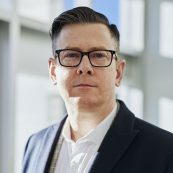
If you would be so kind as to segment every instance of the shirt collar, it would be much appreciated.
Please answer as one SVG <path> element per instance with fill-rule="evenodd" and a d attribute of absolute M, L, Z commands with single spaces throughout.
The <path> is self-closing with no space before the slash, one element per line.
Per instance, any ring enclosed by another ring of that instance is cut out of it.
<path fill-rule="evenodd" d="M 76 141 L 76 143 L 85 142 L 85 141 L 89 141 L 96 144 L 101 144 L 102 141 L 107 132 L 111 125 L 115 117 L 118 110 L 118 103 L 117 101 L 117 106 L 115 106 L 109 115 L 103 120 L 93 129 L 84 136 Z M 65 140 L 68 142 L 74 143 L 75 142 L 71 140 L 70 123 L 68 116 L 67 118 L 63 128 L 62 134 Z"/>

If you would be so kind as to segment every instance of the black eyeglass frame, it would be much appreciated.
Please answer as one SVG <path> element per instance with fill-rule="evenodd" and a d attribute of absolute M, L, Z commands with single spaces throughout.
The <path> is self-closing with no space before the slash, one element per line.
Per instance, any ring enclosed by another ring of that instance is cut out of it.
<path fill-rule="evenodd" d="M 75 67 L 79 66 L 81 62 L 84 55 L 87 55 L 88 59 L 89 59 L 90 63 L 93 67 L 107 67 L 111 65 L 113 58 L 114 57 L 115 57 L 116 62 L 118 60 L 117 53 L 115 50 L 106 50 L 108 49 L 100 50 L 95 50 L 84 52 L 78 50 L 68 49 L 58 49 L 60 50 L 55 50 L 55 60 L 58 56 L 58 60 L 61 66 L 68 67 Z M 64 51 L 66 50 L 70 50 L 78 52 L 81 54 L 81 58 L 78 64 L 74 66 L 71 66 L 63 65 L 60 60 L 59 54 L 63 51 Z M 93 65 L 90 59 L 90 58 L 89 54 L 93 52 L 94 52 L 97 51 L 107 51 L 111 53 L 111 60 L 109 64 L 104 66 L 101 66 Z M 116 55 L 114 56 L 112 55 Z"/>

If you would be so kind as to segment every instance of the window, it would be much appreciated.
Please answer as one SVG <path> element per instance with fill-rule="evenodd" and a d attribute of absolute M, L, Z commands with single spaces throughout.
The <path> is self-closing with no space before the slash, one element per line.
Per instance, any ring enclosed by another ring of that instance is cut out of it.
<path fill-rule="evenodd" d="M 91 4 L 92 8 L 106 15 L 110 21 L 112 23 L 116 24 L 118 28 L 120 31 L 121 38 L 120 42 L 121 46 L 120 45 L 121 51 L 125 53 L 138 52 L 143 50 L 144 42 L 144 37 L 143 39 L 144 31 L 144 1 L 142 0 L 114 0 L 108 0 L 110 1 L 103 0 L 100 4 L 100 0 L 93 0 Z"/>
<path fill-rule="evenodd" d="M 143 50 L 144 44 L 144 37 L 143 39 L 144 31 L 144 1 L 142 0 L 121 0 L 120 3 L 120 23 L 121 41 L 121 48 L 122 52 L 129 53 L 138 52 Z"/>
<path fill-rule="evenodd" d="M 20 15 L 25 16 L 23 17 L 27 17 L 29 18 L 38 20 L 42 22 L 48 22 L 48 21 L 50 18 L 50 9 L 49 11 L 50 5 L 50 1 L 48 0 L 36 0 L 38 1 L 32 0 L 19 0 L 19 11 Z"/>
<path fill-rule="evenodd" d="M 11 0 L 0 0 L 0 8 L 3 8 L 8 10 L 11 9 Z"/>
<path fill-rule="evenodd" d="M 74 4 L 74 0 L 64 0 L 64 10 L 68 10 L 72 8 L 73 8 Z"/>
<path fill-rule="evenodd" d="M 16 143 L 15 146 L 15 173 L 21 172 L 21 166 L 24 149 L 29 136 L 38 131 L 46 127 L 51 124 L 53 124 L 59 120 L 57 119 L 65 114 L 65 108 L 64 103 L 60 97 L 58 96 L 56 88 L 52 88 L 51 81 L 47 77 L 43 77 L 34 75 L 26 74 L 18 74 L 16 82 L 16 107 L 15 138 Z"/>
<path fill-rule="evenodd" d="M 90 7 L 91 2 L 89 1 L 91 0 L 81 0 L 83 1 L 79 0 L 75 0 L 74 3 L 74 5 L 75 7 L 80 6 L 86 6 Z"/>
<path fill-rule="evenodd" d="M 173 2 L 163 2 L 161 3 L 160 12 L 160 54 L 165 57 L 168 57 L 173 58 L 173 47 L 172 49 L 173 41 L 173 24 L 172 20 L 173 12 Z"/>
<path fill-rule="evenodd" d="M 159 125 L 160 127 L 172 132 L 173 132 L 173 100 L 171 99 L 165 98 L 161 98 L 159 101 Z"/>
<path fill-rule="evenodd" d="M 135 115 L 136 116 L 140 118 L 143 118 L 143 95 L 142 91 L 136 88 L 131 88 L 127 86 L 123 85 L 122 84 L 118 90 L 118 97 L 116 97 L 122 100 L 126 103 L 129 108 Z"/>
<path fill-rule="evenodd" d="M 102 0 L 101 4 L 100 1 L 101 0 L 93 0 L 92 3 L 92 7 L 97 11 L 102 13 L 106 15 L 110 21 L 112 23 L 117 25 L 118 28 L 119 26 L 119 0 L 112 0 L 106 1 L 108 0 Z"/>

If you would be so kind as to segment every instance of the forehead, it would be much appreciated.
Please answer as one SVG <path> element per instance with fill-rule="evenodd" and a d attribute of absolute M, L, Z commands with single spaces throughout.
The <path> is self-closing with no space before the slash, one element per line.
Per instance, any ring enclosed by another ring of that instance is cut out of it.
<path fill-rule="evenodd" d="M 62 49 L 66 48 L 75 47 L 83 49 L 89 49 L 93 47 L 102 47 L 106 49 L 112 49 L 116 47 L 116 42 L 106 25 L 102 24 L 70 24 L 72 25 L 67 25 L 63 27 L 59 35 L 56 40 L 56 48 L 58 49 Z"/>

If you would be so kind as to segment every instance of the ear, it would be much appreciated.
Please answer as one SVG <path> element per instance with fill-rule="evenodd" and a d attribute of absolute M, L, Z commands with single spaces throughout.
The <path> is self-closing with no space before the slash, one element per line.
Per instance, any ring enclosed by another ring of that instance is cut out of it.
<path fill-rule="evenodd" d="M 56 71 L 55 73 L 56 67 L 56 63 L 54 58 L 49 58 L 48 63 L 49 74 L 52 81 L 55 86 L 57 84 L 56 75 Z"/>
<path fill-rule="evenodd" d="M 124 59 L 119 59 L 117 60 L 116 69 L 116 75 L 115 86 L 118 87 L 119 87 L 122 80 L 124 74 L 124 70 L 126 62 Z"/>

